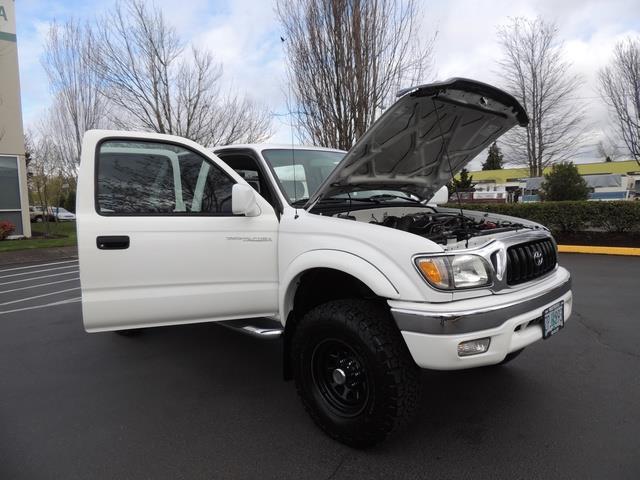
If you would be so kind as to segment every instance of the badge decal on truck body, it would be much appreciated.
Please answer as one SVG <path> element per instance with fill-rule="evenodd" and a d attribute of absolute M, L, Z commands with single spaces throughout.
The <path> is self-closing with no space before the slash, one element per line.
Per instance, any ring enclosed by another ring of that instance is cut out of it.
<path fill-rule="evenodd" d="M 226 237 L 226 240 L 238 241 L 249 242 L 271 242 L 273 238 L 269 237 L 250 237 L 232 236 L 228 236 L 230 237 Z"/>

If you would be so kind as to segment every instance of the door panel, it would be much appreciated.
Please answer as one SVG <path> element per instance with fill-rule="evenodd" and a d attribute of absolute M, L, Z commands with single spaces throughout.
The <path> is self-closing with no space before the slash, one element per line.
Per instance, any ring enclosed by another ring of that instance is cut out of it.
<path fill-rule="evenodd" d="M 263 198 L 257 198 L 261 214 L 255 217 L 234 216 L 231 212 L 231 190 L 234 183 L 246 183 L 212 154 L 190 141 L 163 135 L 91 131 L 85 137 L 78 192 L 78 227 L 80 268 L 85 328 L 90 331 L 277 315 L 277 218 L 273 209 Z M 100 248 L 99 237 L 107 237 L 106 248 Z"/>

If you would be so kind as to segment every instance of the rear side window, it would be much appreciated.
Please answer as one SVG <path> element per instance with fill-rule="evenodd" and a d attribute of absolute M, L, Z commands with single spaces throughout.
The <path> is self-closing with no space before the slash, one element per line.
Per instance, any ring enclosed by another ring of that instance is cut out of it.
<path fill-rule="evenodd" d="M 97 177 L 96 206 L 98 213 L 107 215 L 231 215 L 231 194 L 234 181 L 221 169 L 202 156 L 183 147 L 155 142 L 111 140 L 103 142 L 100 146 L 96 172 Z"/>

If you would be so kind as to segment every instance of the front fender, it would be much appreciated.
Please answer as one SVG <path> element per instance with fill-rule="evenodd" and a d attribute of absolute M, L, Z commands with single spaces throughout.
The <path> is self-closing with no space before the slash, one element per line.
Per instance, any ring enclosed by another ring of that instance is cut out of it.
<path fill-rule="evenodd" d="M 400 295 L 398 290 L 384 273 L 369 261 L 354 254 L 339 250 L 327 249 L 319 249 L 306 252 L 293 259 L 281 276 L 280 281 L 281 288 L 279 302 L 279 309 L 281 313 L 281 320 L 284 324 L 293 307 L 293 301 L 299 280 L 303 273 L 313 268 L 327 268 L 337 270 L 353 276 L 366 285 L 378 296 L 389 299 L 398 299 Z"/>

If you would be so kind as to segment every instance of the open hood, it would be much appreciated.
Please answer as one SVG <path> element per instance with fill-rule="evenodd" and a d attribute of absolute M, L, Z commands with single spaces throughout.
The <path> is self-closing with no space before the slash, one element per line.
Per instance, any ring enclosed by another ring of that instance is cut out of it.
<path fill-rule="evenodd" d="M 480 152 L 516 124 L 527 126 L 528 119 L 525 111 L 515 98 L 503 91 L 487 84 L 468 79 L 454 78 L 446 81 L 419 86 L 401 91 L 398 99 L 366 132 L 349 151 L 309 200 L 305 207 L 310 207 L 321 198 L 359 190 L 389 189 L 417 195 L 421 199 L 430 199 L 437 190 L 448 182 Z"/>

